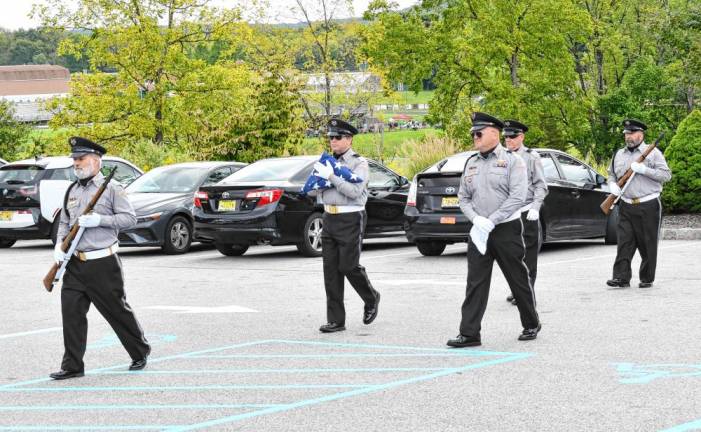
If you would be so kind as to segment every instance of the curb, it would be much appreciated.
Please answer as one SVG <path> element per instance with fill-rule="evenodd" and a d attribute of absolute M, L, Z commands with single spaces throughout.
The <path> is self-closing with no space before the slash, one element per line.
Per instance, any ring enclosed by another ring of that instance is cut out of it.
<path fill-rule="evenodd" d="M 661 237 L 662 240 L 701 240 L 701 228 L 662 228 Z"/>

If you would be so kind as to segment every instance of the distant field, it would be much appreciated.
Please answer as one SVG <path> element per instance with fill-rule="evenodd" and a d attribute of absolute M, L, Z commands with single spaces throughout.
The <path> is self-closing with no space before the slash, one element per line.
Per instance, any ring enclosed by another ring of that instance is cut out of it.
<path fill-rule="evenodd" d="M 390 157 L 397 156 L 400 152 L 401 147 L 406 141 L 413 140 L 419 140 L 428 135 L 442 135 L 443 131 L 436 129 L 426 128 L 428 129 L 410 130 L 402 130 L 387 132 L 383 133 L 382 152 L 384 157 Z M 353 140 L 353 147 L 358 153 L 376 158 L 379 156 L 381 145 L 381 138 L 380 134 L 367 133 L 356 135 Z M 305 138 L 303 145 L 303 151 L 307 154 L 315 154 L 328 147 L 327 140 L 323 138 Z"/>
<path fill-rule="evenodd" d="M 380 99 L 379 104 L 425 104 L 429 103 L 433 96 L 434 91 L 423 91 L 416 93 L 409 91 L 402 91 L 400 92 L 395 92 L 394 97 L 384 98 Z"/>

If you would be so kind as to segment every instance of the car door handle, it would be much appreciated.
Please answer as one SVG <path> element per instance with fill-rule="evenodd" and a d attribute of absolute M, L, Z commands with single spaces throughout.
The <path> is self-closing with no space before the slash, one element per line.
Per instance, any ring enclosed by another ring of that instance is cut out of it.
<path fill-rule="evenodd" d="M 379 191 L 374 190 L 370 190 L 372 191 L 369 191 L 369 194 L 374 196 L 378 195 Z"/>
<path fill-rule="evenodd" d="M 578 191 L 571 191 L 570 194 L 576 198 L 579 198 L 581 195 L 582 194 Z"/>

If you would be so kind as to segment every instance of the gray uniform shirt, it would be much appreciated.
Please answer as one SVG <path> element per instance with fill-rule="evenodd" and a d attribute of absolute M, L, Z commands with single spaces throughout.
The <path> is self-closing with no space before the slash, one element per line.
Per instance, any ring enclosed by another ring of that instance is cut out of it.
<path fill-rule="evenodd" d="M 110 247 L 117 242 L 119 230 L 130 228 L 136 224 L 136 216 L 132 205 L 127 198 L 126 193 L 122 187 L 114 182 L 110 182 L 103 194 L 93 209 L 93 213 L 101 214 L 100 226 L 86 229 L 77 246 L 78 251 L 86 252 Z M 84 186 L 77 183 L 72 187 L 67 198 L 66 205 L 70 215 L 66 214 L 65 208 L 61 210 L 60 222 L 57 237 L 61 242 L 69 232 L 69 227 L 76 224 L 79 217 L 84 211 L 106 178 L 102 173 L 99 173 Z"/>
<path fill-rule="evenodd" d="M 637 174 L 629 181 L 629 185 L 623 195 L 624 198 L 631 199 L 640 198 L 655 193 L 661 193 L 663 184 L 671 179 L 671 172 L 661 151 L 656 147 L 646 158 L 643 162 L 648 169 L 645 175 Z M 608 169 L 609 180 L 618 181 L 630 167 L 632 163 L 637 161 L 638 159 L 647 148 L 648 144 L 642 143 L 631 152 L 627 147 L 617 151 Z"/>
<path fill-rule="evenodd" d="M 540 156 L 538 152 L 529 149 L 523 145 L 514 153 L 519 154 L 526 164 L 527 170 L 528 191 L 525 203 L 530 209 L 534 209 L 539 211 L 548 193 L 548 189 Z"/>
<path fill-rule="evenodd" d="M 487 217 L 496 225 L 508 219 L 524 205 L 528 190 L 526 165 L 522 158 L 516 154 L 508 151 L 500 144 L 495 149 L 485 157 L 478 153 L 468 159 L 461 179 L 461 183 L 458 195 L 460 208 L 471 222 L 477 216 Z"/>
<path fill-rule="evenodd" d="M 357 183 L 350 183 L 332 173 L 328 180 L 333 184 L 333 188 L 326 189 L 321 191 L 311 191 L 308 196 L 317 196 L 321 203 L 327 205 L 365 206 L 368 196 L 369 166 L 367 160 L 359 155 L 351 148 L 337 160 L 350 170 L 364 181 Z"/>

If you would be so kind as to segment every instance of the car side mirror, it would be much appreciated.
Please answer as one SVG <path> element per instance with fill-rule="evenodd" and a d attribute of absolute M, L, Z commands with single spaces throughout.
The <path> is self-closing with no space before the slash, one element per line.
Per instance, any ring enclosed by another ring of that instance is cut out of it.
<path fill-rule="evenodd" d="M 402 176 L 400 178 L 400 187 L 402 187 L 406 186 L 410 184 L 410 181 L 406 178 Z"/>
<path fill-rule="evenodd" d="M 597 186 L 599 186 L 605 184 L 607 180 L 606 179 L 605 177 L 600 174 L 596 174 L 596 182 Z"/>

